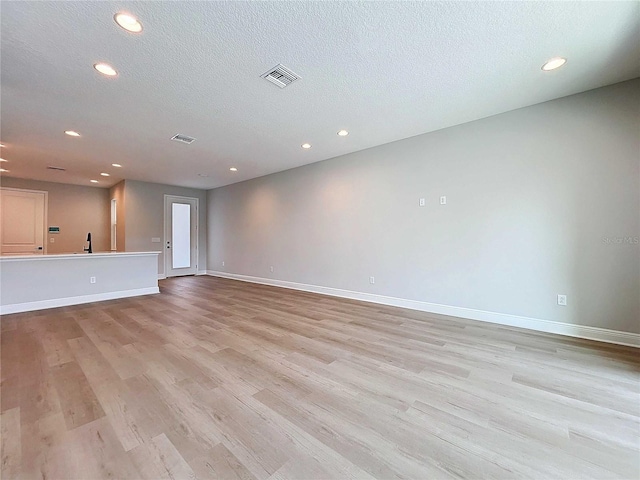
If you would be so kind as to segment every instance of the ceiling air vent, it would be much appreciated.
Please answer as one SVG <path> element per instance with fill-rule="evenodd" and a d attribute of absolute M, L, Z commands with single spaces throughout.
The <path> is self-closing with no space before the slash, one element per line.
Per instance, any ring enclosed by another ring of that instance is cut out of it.
<path fill-rule="evenodd" d="M 301 78 L 300 76 L 296 74 L 286 67 L 280 64 L 279 64 L 274 67 L 262 75 L 260 76 L 263 78 L 274 84 L 280 88 L 284 88 L 295 81 Z"/>
<path fill-rule="evenodd" d="M 196 139 L 192 137 L 190 137 L 186 135 L 181 134 L 177 134 L 170 138 L 172 140 L 183 143 L 188 144 L 189 144 L 193 143 Z"/>
<path fill-rule="evenodd" d="M 66 169 L 61 167 L 51 166 L 47 166 L 47 169 L 50 170 L 59 171 L 63 172 L 67 170 Z"/>

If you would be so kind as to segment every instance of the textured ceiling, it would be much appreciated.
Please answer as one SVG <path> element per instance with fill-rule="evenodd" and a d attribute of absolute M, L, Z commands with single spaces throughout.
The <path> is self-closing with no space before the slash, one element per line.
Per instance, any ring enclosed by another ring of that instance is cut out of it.
<path fill-rule="evenodd" d="M 322 160 L 366 148 L 640 76 L 640 2 L 87 2 L 0 2 L 1 27 L 1 126 L 2 155 L 12 176 L 80 184 L 96 177 L 106 187 L 123 178 L 203 188 L 212 188 Z M 280 62 L 303 78 L 283 90 L 259 77 Z M 137 14 L 145 28 L 141 35 L 127 33 L 115 24 L 112 16 L 120 10 Z M 567 65 L 553 72 L 541 72 L 541 65 L 554 55 L 568 57 Z M 119 71 L 118 78 L 106 78 L 93 71 L 93 63 L 107 61 Z M 177 132 L 198 138 L 191 146 L 169 141 Z M 81 138 L 71 138 L 62 133 L 69 128 L 83 133 Z M 66 173 L 46 171 L 47 164 L 68 168 Z M 346 138 L 335 135 L 343 127 L 351 132 Z M 309 151 L 299 148 L 305 141 L 314 145 Z M 102 170 L 113 174 L 108 179 L 98 176 Z M 123 169 L 112 168 L 110 163 L 122 163 Z"/>

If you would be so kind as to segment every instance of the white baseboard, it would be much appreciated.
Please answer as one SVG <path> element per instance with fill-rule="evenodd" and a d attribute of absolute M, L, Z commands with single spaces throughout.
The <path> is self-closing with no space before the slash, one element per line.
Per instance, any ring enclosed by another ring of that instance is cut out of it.
<path fill-rule="evenodd" d="M 196 274 L 196 276 L 206 275 L 208 274 L 207 270 L 198 270 Z"/>
<path fill-rule="evenodd" d="M 437 314 L 464 318 L 497 324 L 574 337 L 636 347 L 640 347 L 640 334 L 565 323 L 501 313 L 399 298 L 300 283 L 208 270 L 207 275 L 237 280 L 345 298 L 422 311 Z"/>
<path fill-rule="evenodd" d="M 159 288 L 157 287 L 151 287 L 111 292 L 70 297 L 7 305 L 0 306 L 0 315 L 4 315 L 59 307 L 116 299 L 146 295 L 155 294 L 159 293 Z"/>
<path fill-rule="evenodd" d="M 164 274 L 158 274 L 158 280 L 161 280 L 166 279 L 166 275 Z"/>

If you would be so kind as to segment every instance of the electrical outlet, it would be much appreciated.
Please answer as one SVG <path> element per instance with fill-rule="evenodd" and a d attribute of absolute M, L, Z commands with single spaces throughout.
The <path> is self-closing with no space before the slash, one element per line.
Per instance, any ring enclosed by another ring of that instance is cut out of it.
<path fill-rule="evenodd" d="M 222 262 L 222 266 L 224 267 L 225 266 L 225 262 L 223 260 Z"/>
<path fill-rule="evenodd" d="M 447 199 L 446 196 L 440 196 L 440 203 L 441 205 L 445 205 L 447 203 Z"/>
<path fill-rule="evenodd" d="M 96 282 L 96 278 L 97 277 L 94 276 L 90 277 L 90 282 L 91 284 L 95 284 Z"/>
<path fill-rule="evenodd" d="M 270 272 L 274 272 L 274 267 L 272 266 L 270 266 Z"/>
<path fill-rule="evenodd" d="M 419 201 L 419 205 L 420 207 L 424 207 L 426 205 L 426 201 L 425 198 L 420 198 Z"/>
<path fill-rule="evenodd" d="M 558 294 L 557 297 L 557 304 L 561 306 L 567 306 L 567 296 L 565 295 Z"/>
<path fill-rule="evenodd" d="M 55 238 L 53 237 L 50 238 L 50 243 L 55 243 Z"/>
<path fill-rule="evenodd" d="M 375 278 L 374 276 L 370 276 L 369 279 L 370 284 L 375 284 Z"/>

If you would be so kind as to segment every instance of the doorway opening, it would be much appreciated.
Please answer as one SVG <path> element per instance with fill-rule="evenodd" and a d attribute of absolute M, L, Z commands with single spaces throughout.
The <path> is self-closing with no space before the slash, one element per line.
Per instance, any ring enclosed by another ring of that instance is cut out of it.
<path fill-rule="evenodd" d="M 117 202 L 115 198 L 111 200 L 111 211 L 110 215 L 111 219 L 111 230 L 110 234 L 111 238 L 111 251 L 117 251 Z"/>

